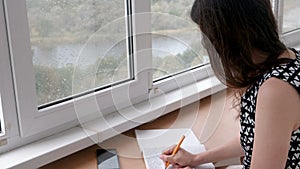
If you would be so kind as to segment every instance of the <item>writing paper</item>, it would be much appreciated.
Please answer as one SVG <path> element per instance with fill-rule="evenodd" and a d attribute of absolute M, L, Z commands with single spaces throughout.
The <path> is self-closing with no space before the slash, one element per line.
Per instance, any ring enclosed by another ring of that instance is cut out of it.
<path fill-rule="evenodd" d="M 137 130 L 135 131 L 138 143 L 141 151 L 142 151 L 144 159 L 147 169 L 164 169 L 165 167 L 163 161 L 158 158 L 161 152 L 172 145 L 177 144 L 182 135 L 187 136 L 180 147 L 192 153 L 198 153 L 202 152 L 206 150 L 203 144 L 201 144 L 191 129 L 159 129 L 157 130 Z M 199 166 L 194 169 L 215 169 L 214 165 L 212 163 L 208 163 Z"/>

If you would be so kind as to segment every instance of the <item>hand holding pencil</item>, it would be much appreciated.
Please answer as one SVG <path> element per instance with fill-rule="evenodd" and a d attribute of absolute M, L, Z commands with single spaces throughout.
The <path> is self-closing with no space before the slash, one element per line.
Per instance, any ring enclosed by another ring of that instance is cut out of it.
<path fill-rule="evenodd" d="M 180 140 L 178 144 L 176 146 L 172 153 L 172 156 L 174 156 L 178 151 L 182 143 L 185 138 L 185 136 L 183 135 Z M 170 164 L 170 163 L 168 160 L 165 165 L 165 169 L 167 169 Z"/>
<path fill-rule="evenodd" d="M 194 160 L 195 155 L 188 152 L 183 149 L 180 148 L 180 147 L 182 143 L 185 138 L 185 136 L 182 136 L 177 145 L 175 145 L 166 150 L 161 154 L 160 159 L 164 161 L 166 165 L 165 166 L 167 169 L 170 164 L 173 164 L 173 167 L 183 167 L 190 168 L 185 166 L 191 166 L 190 161 L 191 163 L 193 158 Z"/>

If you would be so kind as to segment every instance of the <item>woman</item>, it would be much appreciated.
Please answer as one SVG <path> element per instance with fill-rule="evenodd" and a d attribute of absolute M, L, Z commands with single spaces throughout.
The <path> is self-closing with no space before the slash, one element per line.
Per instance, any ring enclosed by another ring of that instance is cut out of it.
<path fill-rule="evenodd" d="M 240 117 L 241 129 L 239 138 L 233 138 L 230 142 L 200 154 L 192 154 L 182 149 L 181 148 L 175 156 L 170 155 L 175 147 L 172 147 L 162 153 L 160 157 L 164 162 L 168 161 L 172 164 L 174 168 L 191 168 L 200 164 L 211 162 L 215 162 L 230 158 L 244 156 L 243 163 L 244 168 L 259 169 L 267 169 L 300 168 L 300 96 L 300 53 L 293 49 L 288 49 L 279 39 L 276 22 L 272 12 L 270 0 L 196 0 L 192 8 L 191 16 L 194 22 L 198 24 L 204 35 L 203 42 L 208 51 L 211 60 L 211 64 L 218 78 L 230 87 L 240 89 L 244 91 L 240 97 Z"/>

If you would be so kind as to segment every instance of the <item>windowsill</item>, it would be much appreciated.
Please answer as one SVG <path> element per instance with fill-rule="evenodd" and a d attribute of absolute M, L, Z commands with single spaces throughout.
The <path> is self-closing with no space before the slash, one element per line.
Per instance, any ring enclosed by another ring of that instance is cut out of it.
<path fill-rule="evenodd" d="M 136 105 L 111 114 L 102 118 L 97 119 L 73 128 L 22 147 L 0 155 L 0 163 L 2 168 L 36 168 L 71 154 L 75 152 L 107 139 L 145 123 L 153 120 L 159 117 L 210 95 L 222 90 L 226 87 L 220 83 L 214 76 L 200 81 L 194 84 L 181 88 L 181 90 L 176 90 L 150 99 L 150 104 L 145 102 Z"/>

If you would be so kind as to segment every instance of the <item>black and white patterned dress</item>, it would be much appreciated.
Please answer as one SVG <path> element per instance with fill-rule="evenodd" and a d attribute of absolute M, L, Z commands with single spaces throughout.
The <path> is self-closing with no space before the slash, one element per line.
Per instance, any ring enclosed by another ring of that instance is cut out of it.
<path fill-rule="evenodd" d="M 243 163 L 245 169 L 249 169 L 251 161 L 253 147 L 255 127 L 255 116 L 257 96 L 259 88 L 268 78 L 273 77 L 280 79 L 287 82 L 295 88 L 300 95 L 300 55 L 299 51 L 292 49 L 296 54 L 296 59 L 280 65 L 273 68 L 273 69 L 262 76 L 245 92 L 241 99 L 241 109 L 240 118 L 241 128 L 240 133 L 241 145 L 245 152 L 245 157 Z M 300 128 L 295 131 L 291 133 L 291 137 L 290 146 L 288 157 L 286 164 L 286 169 L 300 169 Z"/>

